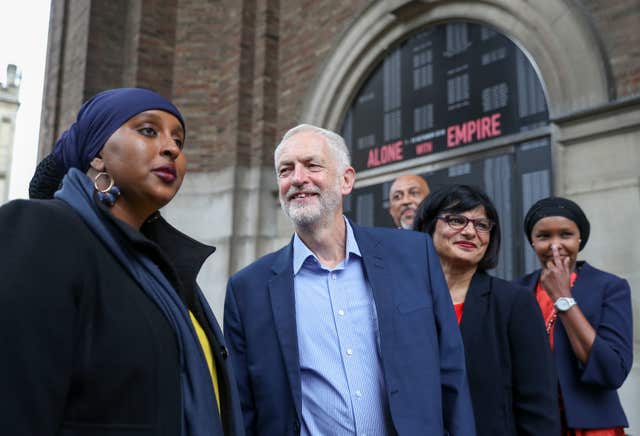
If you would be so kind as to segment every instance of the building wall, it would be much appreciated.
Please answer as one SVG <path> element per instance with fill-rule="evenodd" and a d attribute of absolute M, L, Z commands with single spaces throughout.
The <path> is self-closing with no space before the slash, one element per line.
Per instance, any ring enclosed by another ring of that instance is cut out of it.
<path fill-rule="evenodd" d="M 18 70 L 16 65 L 8 65 L 6 72 L 6 83 L 0 83 L 0 204 L 7 202 L 13 148 L 16 118 L 19 107 L 19 101 L 20 79 Z"/>
<path fill-rule="evenodd" d="M 426 25 L 455 20 L 470 20 L 494 26 L 521 46 L 538 70 L 546 92 L 550 112 L 555 194 L 570 196 L 583 206 L 593 225 L 592 239 L 582 255 L 595 265 L 629 279 L 633 290 L 635 325 L 635 356 L 640 356 L 640 247 L 627 241 L 635 217 L 640 216 L 640 31 L 640 0 L 555 0 L 532 2 L 521 0 L 454 1 L 289 0 L 139 0 L 135 1 L 53 0 L 39 154 L 47 154 L 56 138 L 73 119 L 82 101 L 101 89 L 118 86 L 147 86 L 172 99 L 182 110 L 187 122 L 187 155 L 190 169 L 180 194 L 164 211 L 169 220 L 196 238 L 219 247 L 198 278 L 217 314 L 221 315 L 225 284 L 228 276 L 261 255 L 288 242 L 292 229 L 280 211 L 275 186 L 272 153 L 283 131 L 301 121 L 309 121 L 337 129 L 353 95 L 390 46 Z M 640 431 L 639 417 L 633 416 L 631 404 L 640 400 L 639 357 L 622 393 L 635 432 Z M 374 175 L 359 174 L 362 183 Z M 375 176 L 393 178 L 393 171 Z"/>
<path fill-rule="evenodd" d="M 622 98 L 640 93 L 640 34 L 637 30 L 640 23 L 640 1 L 633 1 L 617 0 L 605 1 L 583 0 L 575 3 L 577 7 L 584 8 L 585 13 L 593 24 L 594 30 L 600 37 L 602 47 L 608 60 L 613 78 L 611 85 L 612 95 L 616 98 Z"/>

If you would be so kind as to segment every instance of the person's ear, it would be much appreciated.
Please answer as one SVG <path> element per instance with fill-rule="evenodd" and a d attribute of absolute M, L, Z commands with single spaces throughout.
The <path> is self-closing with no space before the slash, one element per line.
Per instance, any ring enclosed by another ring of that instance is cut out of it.
<path fill-rule="evenodd" d="M 95 157 L 94 157 L 92 161 L 90 163 L 90 168 L 91 168 L 98 172 L 103 172 L 105 169 L 105 164 L 103 159 L 99 155 Z"/>
<path fill-rule="evenodd" d="M 354 168 L 349 165 L 345 170 L 342 179 L 342 195 L 345 196 L 351 193 L 356 178 L 356 174 Z"/>

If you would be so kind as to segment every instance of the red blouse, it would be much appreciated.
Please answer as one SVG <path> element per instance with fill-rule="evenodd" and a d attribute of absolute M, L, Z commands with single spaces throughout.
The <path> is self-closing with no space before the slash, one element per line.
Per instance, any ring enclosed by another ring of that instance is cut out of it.
<path fill-rule="evenodd" d="M 557 313 L 554 306 L 554 303 L 549 295 L 542 287 L 541 283 L 538 281 L 535 292 L 536 298 L 540 307 L 545 323 L 547 333 L 549 337 L 550 344 L 552 351 L 554 348 L 553 327 L 557 317 Z M 572 288 L 577 277 L 577 273 L 572 271 L 570 279 L 570 285 Z"/>
<path fill-rule="evenodd" d="M 454 308 L 458 324 L 460 325 L 463 312 L 464 302 L 462 302 L 460 303 L 454 304 Z"/>

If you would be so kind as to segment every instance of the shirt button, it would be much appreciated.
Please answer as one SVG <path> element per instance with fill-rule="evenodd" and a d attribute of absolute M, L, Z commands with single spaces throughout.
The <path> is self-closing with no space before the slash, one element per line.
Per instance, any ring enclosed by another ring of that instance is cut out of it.
<path fill-rule="evenodd" d="M 340 309 L 339 311 L 338 309 L 338 313 L 340 316 L 344 316 L 345 312 L 344 310 Z"/>
<path fill-rule="evenodd" d="M 355 393 L 358 398 L 362 397 L 362 392 L 360 390 L 356 390 Z"/>
<path fill-rule="evenodd" d="M 346 351 L 347 355 L 351 356 L 353 354 L 353 350 L 350 348 L 349 347 Z"/>
<path fill-rule="evenodd" d="M 336 275 L 337 274 L 333 273 L 332 272 L 331 277 L 333 280 L 336 280 Z"/>

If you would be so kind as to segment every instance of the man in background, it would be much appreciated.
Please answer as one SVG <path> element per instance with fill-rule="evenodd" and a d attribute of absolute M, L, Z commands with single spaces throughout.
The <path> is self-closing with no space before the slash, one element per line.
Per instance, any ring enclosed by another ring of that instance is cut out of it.
<path fill-rule="evenodd" d="M 415 216 L 415 211 L 422 201 L 430 192 L 429 187 L 426 181 L 423 177 L 413 174 L 403 174 L 396 178 L 390 187 L 389 196 L 389 212 L 397 228 L 412 229 Z"/>

